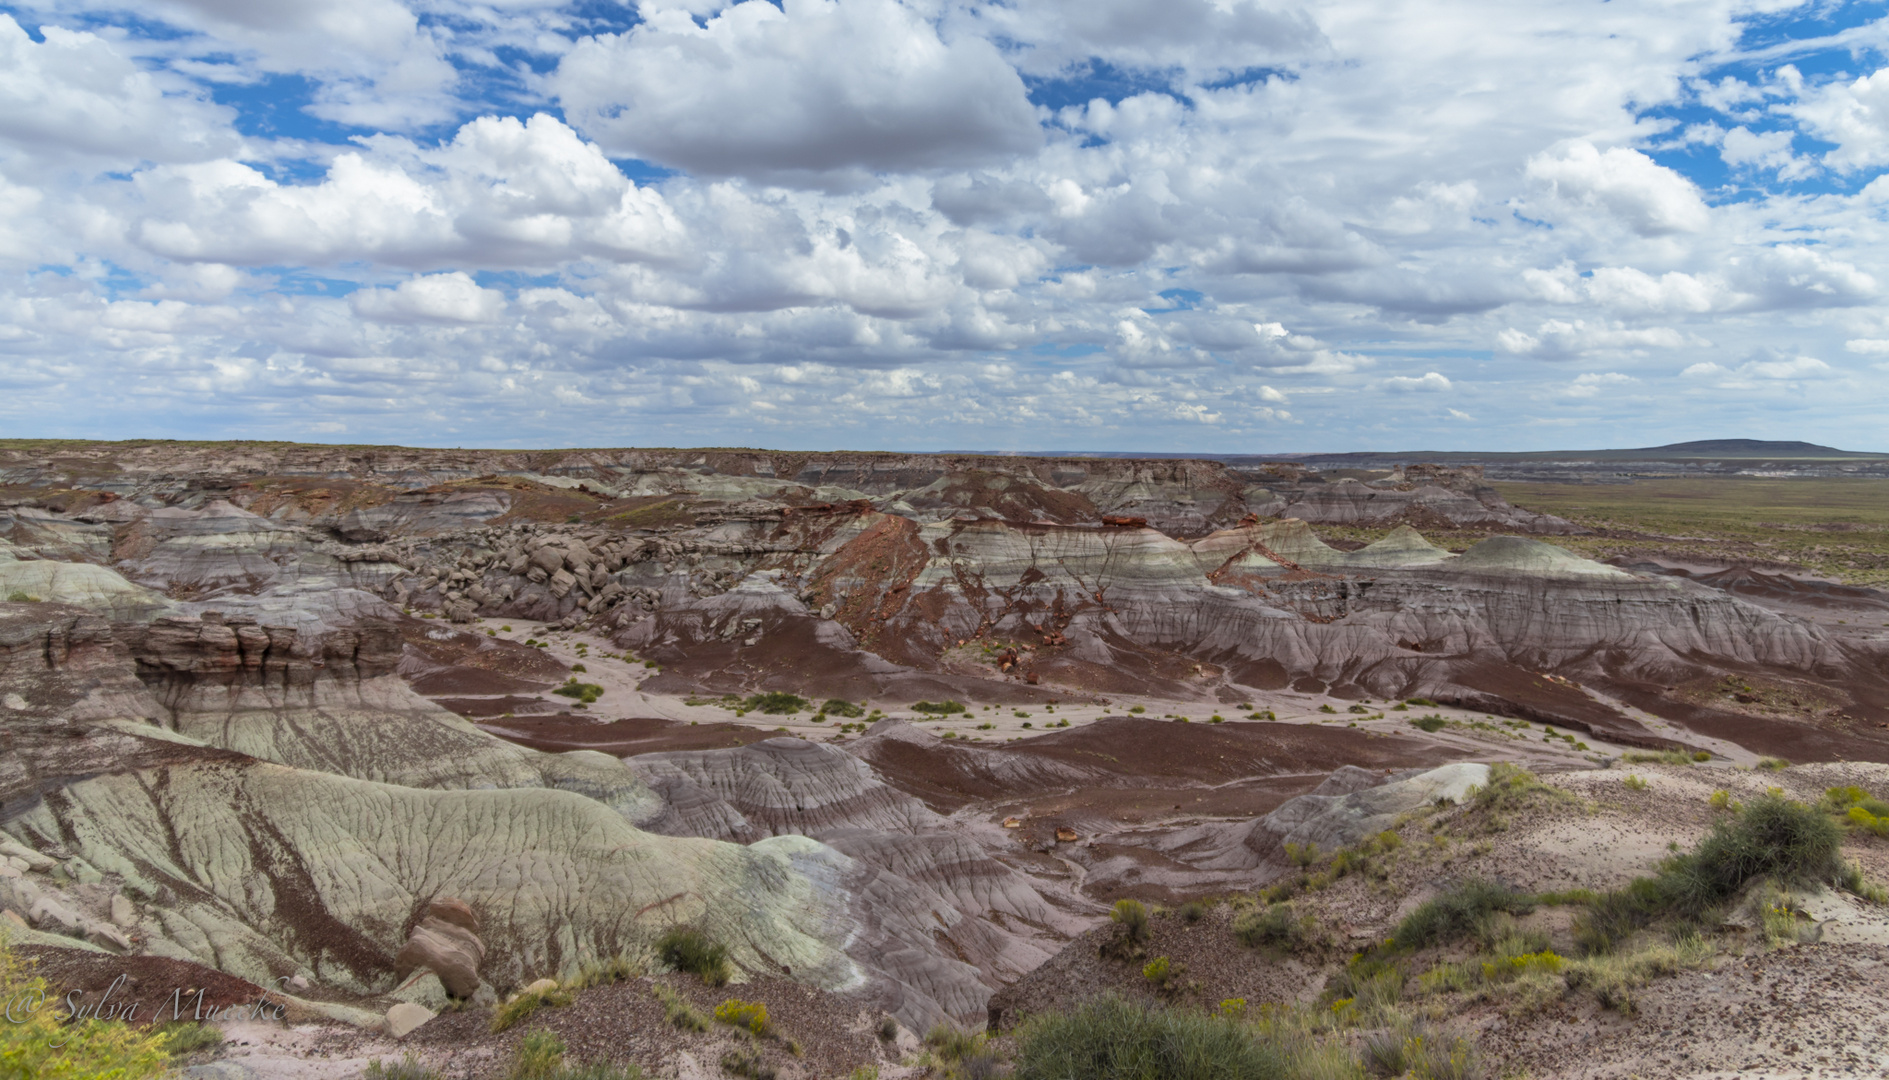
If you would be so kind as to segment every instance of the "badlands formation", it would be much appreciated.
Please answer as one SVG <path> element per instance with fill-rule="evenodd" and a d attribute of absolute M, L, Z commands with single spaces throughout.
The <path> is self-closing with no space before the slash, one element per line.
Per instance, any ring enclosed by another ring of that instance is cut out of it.
<path fill-rule="evenodd" d="M 1384 1030 L 1460 1048 L 1484 1076 L 1884 1074 L 1889 1038 L 1864 1020 L 1889 991 L 1889 917 L 1867 899 L 1889 875 L 1889 850 L 1868 825 L 1889 781 L 1889 663 L 1889 596 L 1731 567 L 1718 574 L 1589 562 L 1551 543 L 1577 526 L 1507 504 L 1472 471 L 1413 465 L 1370 480 L 1325 476 L 1294 463 L 648 450 L 504 452 L 245 444 L 11 444 L 0 459 L 0 930 L 60 990 L 163 996 L 183 986 L 230 1006 L 269 990 L 285 1021 L 223 1020 L 224 1046 L 177 1059 L 190 1075 L 348 1077 L 405 1054 L 443 1076 L 507 1077 L 529 1032 L 554 1031 L 571 1057 L 669 1076 L 1032 1075 L 1031 1026 L 1099 1000 L 1141 1008 L 1301 1017 L 1299 1075 L 1317 1046 L 1361 1069 Z M 1680 946 L 1595 942 L 1604 896 L 1781 796 L 1840 824 L 1843 875 L 1751 885 L 1691 922 Z M 1509 896 L 1468 932 L 1376 957 L 1426 899 L 1459 897 L 1472 884 Z M 677 970 L 676 931 L 724 952 L 728 987 Z M 696 1019 L 731 998 L 767 1004 L 773 1035 Z M 1320 539 L 1332 526 L 1389 530 L 1370 545 Z M 1146 925 L 1110 912 L 1124 899 L 1155 912 Z M 1416 1060 L 1375 1066 L 1442 1076 Z"/>

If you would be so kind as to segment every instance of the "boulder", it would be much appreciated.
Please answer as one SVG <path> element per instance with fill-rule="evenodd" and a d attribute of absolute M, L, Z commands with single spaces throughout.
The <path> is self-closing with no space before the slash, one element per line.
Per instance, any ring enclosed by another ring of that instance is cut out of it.
<path fill-rule="evenodd" d="M 426 916 L 458 926 L 476 935 L 481 930 L 477 915 L 465 901 L 452 897 L 440 897 L 430 901 Z"/>
<path fill-rule="evenodd" d="M 55 864 L 55 860 L 11 840 L 0 841 L 0 856 L 20 860 L 21 868 L 41 872 L 50 871 Z"/>
<path fill-rule="evenodd" d="M 576 583 L 576 578 L 567 571 L 561 569 L 552 574 L 550 581 L 550 589 L 554 597 L 562 599 L 569 593 Z"/>
<path fill-rule="evenodd" d="M 401 1039 L 422 1025 L 434 1018 L 437 1014 L 423 1006 L 409 1002 L 401 1002 L 389 1007 L 386 1016 L 386 1025 L 388 1034 L 395 1039 Z"/>
<path fill-rule="evenodd" d="M 395 959 L 395 971 L 402 978 L 423 967 L 436 974 L 449 993 L 458 998 L 470 998 L 479 987 L 478 969 L 485 956 L 485 946 L 471 929 L 429 914 L 415 928 Z"/>
<path fill-rule="evenodd" d="M 112 896 L 110 903 L 111 918 L 113 923 L 120 927 L 128 928 L 137 925 L 137 913 L 136 908 L 132 901 L 123 894 L 119 893 Z"/>

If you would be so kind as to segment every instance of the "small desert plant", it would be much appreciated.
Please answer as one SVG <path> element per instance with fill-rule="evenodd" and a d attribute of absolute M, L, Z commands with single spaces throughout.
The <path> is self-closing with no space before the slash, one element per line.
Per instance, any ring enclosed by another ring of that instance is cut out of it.
<path fill-rule="evenodd" d="M 940 702 L 920 701 L 915 703 L 912 707 L 914 711 L 930 715 L 954 715 L 966 712 L 964 705 L 956 701 L 947 700 Z"/>
<path fill-rule="evenodd" d="M 731 1050 L 724 1054 L 720 1063 L 724 1071 L 747 1080 L 775 1080 L 777 1073 L 775 1069 L 767 1063 L 758 1049 L 750 1047 Z"/>
<path fill-rule="evenodd" d="M 865 715 L 865 710 L 858 705 L 842 699 L 828 699 L 821 706 L 819 711 L 826 715 L 850 718 L 857 718 Z"/>
<path fill-rule="evenodd" d="M 1672 917 L 1687 923 L 1700 921 L 1755 880 L 1769 877 L 1784 888 L 1842 881 L 1846 869 L 1839 855 L 1841 831 L 1827 815 L 1772 793 L 1751 802 L 1740 815 L 1720 819 L 1692 852 L 1668 857 L 1654 877 L 1637 879 L 1624 888 L 1596 899 L 1580 926 L 1581 938 L 1592 949 L 1606 949 L 1629 933 L 1662 917 Z"/>
<path fill-rule="evenodd" d="M 583 964 L 576 974 L 561 983 L 565 988 L 575 991 L 627 981 L 642 977 L 646 973 L 642 964 L 628 955 L 619 955 Z"/>
<path fill-rule="evenodd" d="M 504 1031 L 530 1017 L 541 1007 L 567 1007 L 574 999 L 574 995 L 570 990 L 554 985 L 546 989 L 522 991 L 501 1005 L 494 1011 L 490 1030 L 495 1033 Z"/>
<path fill-rule="evenodd" d="M 653 991 L 663 1006 L 666 1018 L 671 1025 L 683 1031 L 706 1032 L 709 1027 L 709 1018 L 685 998 L 667 986 L 657 983 L 653 987 Z"/>
<path fill-rule="evenodd" d="M 1168 957 L 1157 957 L 1143 966 L 1142 973 L 1144 979 L 1152 983 L 1164 983 L 1169 976 L 1172 966 Z"/>
<path fill-rule="evenodd" d="M 1322 713 L 1331 714 L 1336 714 L 1337 710 L 1329 704 L 1324 704 L 1319 707 L 1318 711 Z"/>
<path fill-rule="evenodd" d="M 581 663 L 576 663 L 571 666 L 570 670 L 575 673 L 587 673 L 587 667 Z"/>
<path fill-rule="evenodd" d="M 675 970 L 695 974 L 710 986 L 720 986 L 729 981 L 733 974 L 726 947 L 713 941 L 699 930 L 683 927 L 674 927 L 665 933 L 657 942 L 657 954 L 663 963 Z"/>
<path fill-rule="evenodd" d="M 1732 799 L 1728 791 L 1721 789 L 1714 791 L 1708 800 L 1709 805 L 1715 810 L 1727 811 L 1735 813 L 1741 810 L 1743 805 Z"/>
<path fill-rule="evenodd" d="M 890 1042 L 897 1038 L 899 1030 L 899 1023 L 894 1017 L 886 1016 L 881 1019 L 878 1029 L 878 1036 L 881 1041 Z"/>
<path fill-rule="evenodd" d="M 1694 758 L 1686 752 L 1675 750 L 1667 750 L 1651 751 L 1642 750 L 1638 751 L 1628 751 L 1622 754 L 1621 760 L 1626 763 L 1633 764 L 1647 763 L 1677 765 L 1691 765 Z M 1709 760 L 1710 755 L 1707 753 L 1705 760 Z"/>
<path fill-rule="evenodd" d="M 164 1038 L 166 1051 L 174 1056 L 184 1056 L 198 1051 L 220 1047 L 224 1041 L 224 1035 L 219 1029 L 211 1025 L 194 1021 L 175 1020 L 157 1025 L 155 1031 Z"/>
<path fill-rule="evenodd" d="M 756 1036 L 765 1036 L 771 1029 L 767 1008 L 763 1003 L 745 1001 L 733 998 L 724 1001 L 715 1008 L 713 1016 L 717 1022 L 745 1031 Z"/>
<path fill-rule="evenodd" d="M 564 684 L 555 688 L 552 692 L 559 695 L 579 700 L 586 704 L 595 703 L 603 692 L 603 688 L 596 684 L 580 683 L 574 675 Z"/>
<path fill-rule="evenodd" d="M 797 713 L 808 708 L 810 703 L 802 697 L 789 693 L 776 691 L 759 693 L 750 696 L 739 703 L 744 711 L 757 711 L 767 715 L 785 715 Z"/>
<path fill-rule="evenodd" d="M 1622 786 L 1632 791 L 1642 792 L 1648 789 L 1649 785 L 1647 781 L 1635 774 L 1630 774 L 1622 780 Z"/>
<path fill-rule="evenodd" d="M 1533 899 L 1502 884 L 1479 878 L 1472 878 L 1459 883 L 1413 910 L 1397 927 L 1391 939 L 1398 949 L 1411 950 L 1444 943 L 1481 931 L 1488 920 L 1497 913 L 1525 914 L 1533 909 Z"/>
<path fill-rule="evenodd" d="M 1764 757 L 1757 762 L 1756 768 L 1762 771 L 1779 771 L 1789 768 L 1791 763 L 1785 759 L 1774 757 Z"/>
<path fill-rule="evenodd" d="M 1408 721 L 1411 725 L 1429 733 L 1434 733 L 1446 727 L 1449 722 L 1439 714 L 1427 714 L 1421 717 Z"/>
<path fill-rule="evenodd" d="M 1478 1080 L 1488 1074 L 1473 1045 L 1463 1038 L 1448 1038 L 1430 1035 L 1414 1035 L 1407 1042 L 1404 1054 L 1411 1075 L 1417 1080 Z"/>
<path fill-rule="evenodd" d="M 552 1080 L 562 1068 L 566 1046 L 559 1036 L 547 1029 L 538 1029 L 527 1034 L 516 1047 L 508 1080 Z"/>
<path fill-rule="evenodd" d="M 1318 862 L 1321 854 L 1316 842 L 1309 841 L 1302 845 L 1292 842 L 1285 843 L 1283 848 L 1288 860 L 1294 865 L 1302 868 L 1311 866 Z"/>
<path fill-rule="evenodd" d="M 1875 798 L 1862 788 L 1853 786 L 1828 788 L 1819 807 L 1827 812 L 1839 815 L 1843 824 L 1878 837 L 1889 838 L 1889 804 Z"/>
<path fill-rule="evenodd" d="M 1017 1031 L 1014 1080 L 1272 1080 L 1288 1076 L 1283 1056 L 1251 1027 L 1228 1018 L 1181 1009 L 1137 1004 L 1111 994 L 1078 1003 L 1067 1010 L 1031 1016 Z"/>
<path fill-rule="evenodd" d="M 1147 909 L 1141 902 L 1133 899 L 1123 899 L 1117 901 L 1113 906 L 1110 917 L 1112 921 L 1122 926 L 1129 940 L 1140 941 L 1146 934 L 1149 918 Z"/>
<path fill-rule="evenodd" d="M 983 1038 L 979 1035 L 945 1023 L 940 1023 L 933 1026 L 925 1037 L 924 1043 L 944 1062 L 956 1062 L 975 1052 L 983 1045 Z"/>
<path fill-rule="evenodd" d="M 1205 915 L 1207 911 L 1207 906 L 1198 900 L 1191 900 L 1184 903 L 1178 908 L 1177 913 L 1184 922 L 1191 924 L 1199 922 Z"/>
<path fill-rule="evenodd" d="M 1264 908 L 1256 908 L 1243 912 L 1234 920 L 1233 929 L 1236 939 L 1248 947 L 1268 946 L 1290 948 L 1301 945 L 1306 932 L 1290 903 L 1273 903 Z"/>
<path fill-rule="evenodd" d="M 399 1063 L 378 1060 L 371 1062 L 364 1073 L 364 1080 L 443 1080 L 442 1074 L 422 1063 L 409 1051 Z"/>

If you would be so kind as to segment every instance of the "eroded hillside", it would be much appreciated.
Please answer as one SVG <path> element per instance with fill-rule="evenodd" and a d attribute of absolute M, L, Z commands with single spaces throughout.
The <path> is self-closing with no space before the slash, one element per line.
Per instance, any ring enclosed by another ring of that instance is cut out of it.
<path fill-rule="evenodd" d="M 1507 504 L 1472 473 L 1413 466 L 1374 484 L 1324 477 L 1291 463 L 1233 468 L 1215 462 L 629 450 L 525 453 L 252 445 L 0 446 L 0 812 L 7 835 L 0 890 L 17 945 L 81 982 L 105 959 L 287 994 L 299 1022 L 359 1033 L 325 1048 L 257 1036 L 275 1064 L 349 1076 L 426 1014 L 411 1040 L 471 1075 L 499 1075 L 521 1032 L 485 1034 L 494 1008 L 544 977 L 591 984 L 574 1005 L 539 987 L 573 1048 L 680 1076 L 744 1052 L 786 1076 L 922 1068 L 911 1034 L 944 1025 L 1009 1031 L 1018 1015 L 1069 1009 L 1104 988 L 1210 1011 L 1223 999 L 1306 1001 L 1343 974 L 1345 941 L 1377 941 L 1421 898 L 1468 874 L 1530 893 L 1614 888 L 1698 835 L 1730 803 L 1764 797 L 1761 758 L 1799 762 L 1774 778 L 1801 803 L 1846 784 L 1879 798 L 1889 757 L 1889 637 L 1863 623 L 1886 602 L 1870 590 L 1824 590 L 1807 613 L 1800 584 L 1734 568 L 1716 577 L 1594 563 L 1542 540 L 1575 527 Z M 598 1033 L 647 1013 L 670 1025 L 711 988 L 663 969 L 665 936 L 681 927 L 725 951 L 726 974 L 830 1049 L 800 1058 L 780 1038 L 747 1046 L 713 1026 L 679 1056 L 663 1037 L 618 1043 Z M 1180 910 L 1152 938 L 1195 974 L 1136 980 L 1105 920 L 1123 897 Z M 1285 950 L 1226 949 L 1254 895 L 1294 882 L 1308 934 Z M 1493 763 L 1530 768 L 1560 794 L 1518 816 L 1476 811 Z M 1618 1012 L 1566 979 L 1537 987 L 1588 1020 Z M 1843 804 L 1847 857 L 1881 881 L 1874 841 Z M 1647 769 L 1664 804 L 1618 788 L 1633 754 L 1674 763 Z M 1568 912 L 1539 932 L 1559 956 L 1579 953 Z M 1370 545 L 1325 543 L 1320 527 L 1390 528 Z M 1868 904 L 1842 900 L 1845 919 L 1872 944 Z M 1524 1028 L 1540 1015 L 1462 988 Z M 1490 1054 L 1527 1055 L 1482 1022 Z"/>

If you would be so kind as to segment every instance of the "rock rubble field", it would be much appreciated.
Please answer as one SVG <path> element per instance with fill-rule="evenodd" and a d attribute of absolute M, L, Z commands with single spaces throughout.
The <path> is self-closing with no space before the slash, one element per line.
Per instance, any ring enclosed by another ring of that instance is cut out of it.
<path fill-rule="evenodd" d="M 1878 1023 L 1889 970 L 1889 595 L 1744 568 L 1598 564 L 1553 544 L 1578 527 L 1504 502 L 1473 470 L 1408 465 L 1375 480 L 1322 475 L 1298 463 L 652 450 L 505 452 L 246 444 L 0 444 L 0 933 L 63 1000 L 167 1002 L 181 986 L 220 1036 L 173 1042 L 172 1066 L 194 1077 L 521 1076 L 531 1054 L 655 1077 L 1036 1077 L 1043 1048 L 1101 1009 L 1250 1042 L 1286 1076 L 1868 1076 L 1889 1074 L 1889 1038 Z M 1359 523 L 1389 530 L 1369 545 L 1341 537 Z"/>

